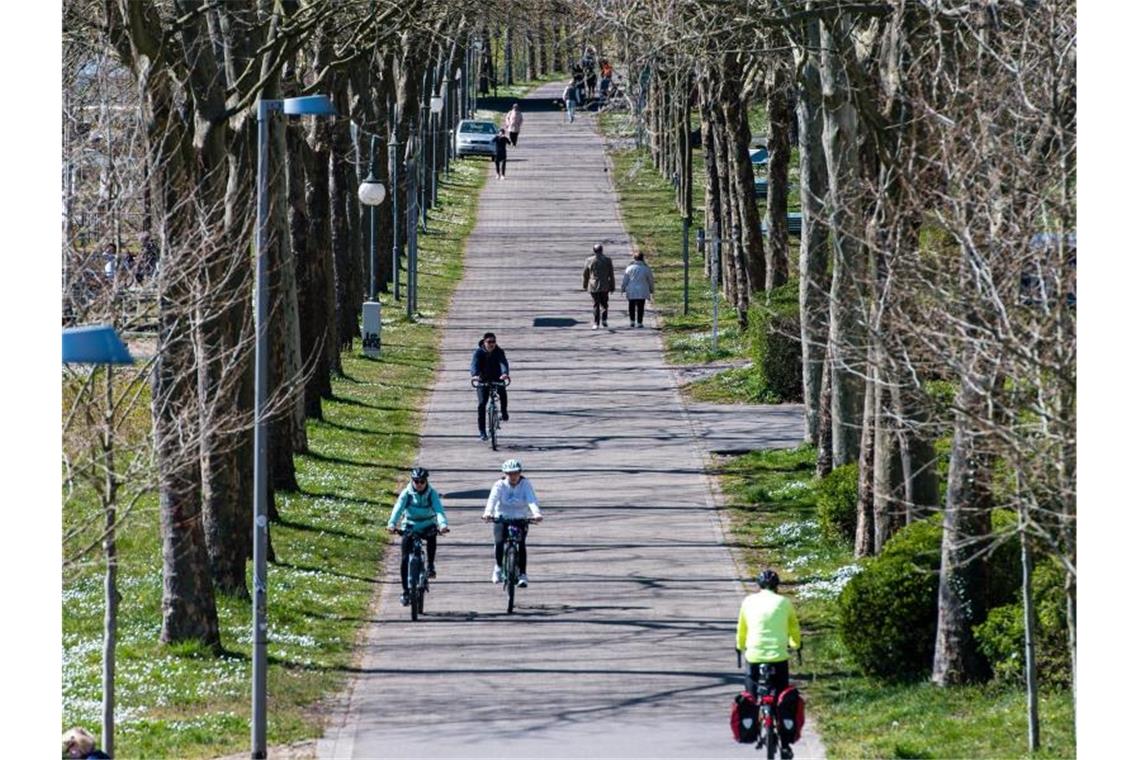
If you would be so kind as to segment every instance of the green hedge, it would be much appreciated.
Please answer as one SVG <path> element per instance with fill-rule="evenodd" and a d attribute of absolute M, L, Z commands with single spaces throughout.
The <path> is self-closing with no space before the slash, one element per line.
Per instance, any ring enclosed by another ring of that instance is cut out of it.
<path fill-rule="evenodd" d="M 858 464 L 852 463 L 835 468 L 821 479 L 817 487 L 817 510 L 823 535 L 829 541 L 853 548 L 856 530 L 858 495 Z"/>
<path fill-rule="evenodd" d="M 1031 580 L 1037 620 L 1036 651 L 1039 681 L 1043 684 L 1055 686 L 1067 686 L 1071 684 L 1071 661 L 1069 656 L 1063 570 L 1056 561 L 1048 560 L 1036 566 Z M 985 622 L 972 629 L 980 650 L 990 662 L 996 678 L 1003 681 L 1024 682 L 1024 623 L 1022 602 L 1019 598 L 1012 603 L 993 608 L 989 613 Z"/>
<path fill-rule="evenodd" d="M 937 614 L 937 597 L 941 556 L 942 518 L 940 514 L 905 526 L 886 543 L 881 554 L 865 561 L 862 569 L 845 587 L 839 598 L 839 627 L 841 640 L 864 672 L 888 679 L 908 679 L 928 676 L 933 660 Z M 1020 563 L 1016 542 L 1006 541 L 989 554 L 985 606 L 990 609 L 1008 604 L 1015 599 L 1019 587 Z M 993 517 L 995 533 L 1009 526 L 1014 517 L 1006 511 L 995 511 Z"/>
<path fill-rule="evenodd" d="M 790 282 L 765 294 L 757 294 L 758 301 L 750 307 L 748 319 L 748 345 L 749 355 L 766 388 L 781 402 L 802 402 L 802 359 L 800 333 L 798 283 Z"/>

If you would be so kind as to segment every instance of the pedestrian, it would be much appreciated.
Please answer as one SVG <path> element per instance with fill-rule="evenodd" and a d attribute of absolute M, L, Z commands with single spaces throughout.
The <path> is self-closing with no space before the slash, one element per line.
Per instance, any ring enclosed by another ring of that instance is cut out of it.
<path fill-rule="evenodd" d="M 599 329 L 599 324 L 604 327 L 608 326 L 608 303 L 609 295 L 615 288 L 615 281 L 612 262 L 610 258 L 603 253 L 603 247 L 600 243 L 593 246 L 593 255 L 586 260 L 583 272 L 583 289 L 588 291 L 591 295 L 593 300 L 593 329 Z"/>
<path fill-rule="evenodd" d="M 590 99 L 594 98 L 598 77 L 593 67 L 587 68 L 586 81 L 586 85 L 588 96 Z"/>
<path fill-rule="evenodd" d="M 574 111 L 578 100 L 576 84 L 572 80 L 565 88 L 562 96 L 564 101 L 566 112 L 566 120 L 570 123 L 574 123 Z"/>
<path fill-rule="evenodd" d="M 479 438 L 487 441 L 486 424 L 486 408 L 492 386 L 488 383 L 509 382 L 509 365 L 503 349 L 497 345 L 497 339 L 494 333 L 486 332 L 471 356 L 470 376 L 481 381 L 477 388 L 477 407 Z M 497 385 L 501 410 L 501 420 L 505 422 L 509 420 L 507 409 L 507 393 L 505 385 Z"/>
<path fill-rule="evenodd" d="M 117 245 L 113 242 L 108 242 L 104 247 L 102 254 L 103 266 L 103 273 L 108 283 L 113 283 L 116 279 L 119 268 L 119 260 L 117 252 Z"/>
<path fill-rule="evenodd" d="M 512 147 L 517 146 L 518 136 L 520 130 L 523 123 L 523 116 L 519 108 L 519 104 L 515 103 L 505 117 L 504 124 Z"/>
<path fill-rule="evenodd" d="M 62 752 L 64 758 L 80 758 L 87 760 L 110 759 L 109 755 L 96 748 L 95 738 L 91 733 L 80 727 L 73 727 L 63 734 L 62 741 Z"/>
<path fill-rule="evenodd" d="M 624 272 L 621 290 L 627 297 L 630 323 L 630 327 L 643 328 L 644 309 L 646 300 L 651 299 L 654 289 L 654 281 L 651 269 L 645 262 L 643 253 L 638 252 L 633 255 L 633 262 L 627 266 Z"/>
<path fill-rule="evenodd" d="M 506 130 L 501 128 L 498 134 L 493 140 L 495 148 L 494 161 L 496 170 L 497 178 L 501 180 L 505 179 L 507 151 L 507 146 L 510 141 L 506 134 Z"/>

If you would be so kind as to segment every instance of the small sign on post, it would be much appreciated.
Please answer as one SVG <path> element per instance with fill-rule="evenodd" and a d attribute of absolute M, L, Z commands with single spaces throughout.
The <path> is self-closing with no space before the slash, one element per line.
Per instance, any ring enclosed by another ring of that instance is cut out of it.
<path fill-rule="evenodd" d="M 381 303 L 374 301 L 368 301 L 362 305 L 362 333 L 363 337 L 362 344 L 365 355 L 371 358 L 379 358 L 381 347 Z"/>

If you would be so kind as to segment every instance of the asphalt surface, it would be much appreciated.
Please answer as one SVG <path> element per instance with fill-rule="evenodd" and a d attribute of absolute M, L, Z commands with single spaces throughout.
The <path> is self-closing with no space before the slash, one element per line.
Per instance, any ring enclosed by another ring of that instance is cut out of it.
<path fill-rule="evenodd" d="M 453 531 L 439 540 L 438 579 L 432 583 L 423 618 L 414 623 L 399 602 L 398 549 L 390 552 L 383 583 L 350 688 L 317 748 L 321 758 L 458 757 L 757 757 L 752 747 L 733 743 L 727 722 L 732 698 L 741 688 L 734 651 L 735 620 L 744 589 L 724 534 L 703 462 L 708 452 L 740 449 L 750 445 L 795 446 L 802 436 L 795 408 L 683 407 L 673 372 L 665 365 L 651 304 L 644 329 L 630 329 L 622 295 L 613 294 L 608 329 L 591 330 L 590 297 L 581 290 L 581 270 L 594 242 L 604 242 L 619 279 L 630 253 L 593 116 L 580 112 L 575 125 L 564 124 L 560 112 L 526 110 L 518 146 L 510 152 L 506 181 L 488 178 L 467 250 L 466 269 L 444 327 L 441 369 L 427 409 L 419 461 L 443 497 Z M 528 539 L 530 588 L 519 590 L 517 612 L 508 616 L 503 590 L 490 582 L 493 565 L 492 529 L 478 520 L 502 460 L 520 458 L 539 498 L 546 521 L 532 528 Z M 471 351 L 486 330 L 495 331 L 511 363 L 510 414 L 498 453 L 477 438 L 474 393 L 467 378 Z M 560 94 L 562 84 L 541 87 L 526 103 L 548 103 Z M 822 757 L 819 741 L 805 735 L 796 757 Z"/>

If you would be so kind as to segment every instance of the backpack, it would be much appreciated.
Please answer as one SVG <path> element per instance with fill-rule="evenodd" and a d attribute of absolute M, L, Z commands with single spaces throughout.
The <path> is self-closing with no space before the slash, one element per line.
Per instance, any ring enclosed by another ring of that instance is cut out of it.
<path fill-rule="evenodd" d="M 730 716 L 730 725 L 734 739 L 737 743 L 752 743 L 757 740 L 759 732 L 759 705 L 749 691 L 743 691 L 735 697 Z"/>
<path fill-rule="evenodd" d="M 781 737 L 786 744 L 792 744 L 800 739 L 804 722 L 804 700 L 799 694 L 795 687 L 790 685 L 778 695 L 776 702 L 776 712 Z"/>

